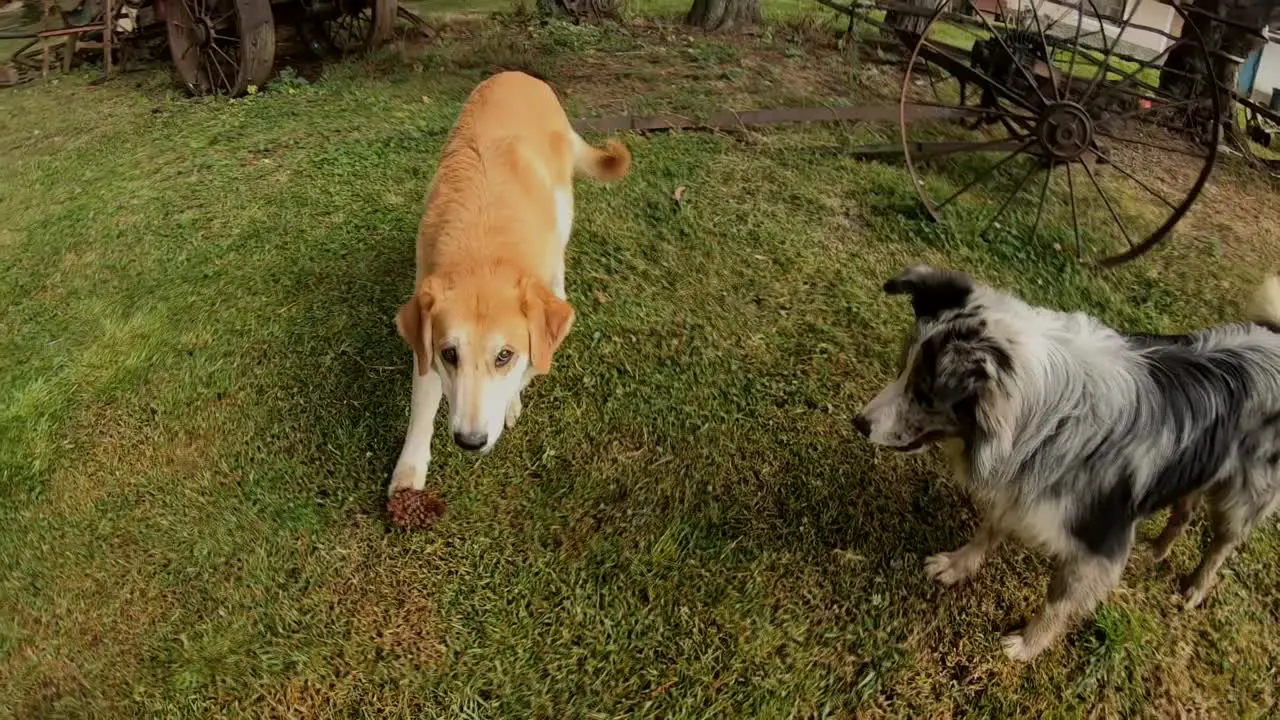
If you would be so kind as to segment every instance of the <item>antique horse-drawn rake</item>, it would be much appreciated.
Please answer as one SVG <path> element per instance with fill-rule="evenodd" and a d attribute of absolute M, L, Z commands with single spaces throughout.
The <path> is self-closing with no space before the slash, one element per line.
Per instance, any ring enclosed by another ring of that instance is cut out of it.
<path fill-rule="evenodd" d="M 157 36 L 166 40 L 177 76 L 193 94 L 242 95 L 252 87 L 264 85 L 270 77 L 276 55 L 276 26 L 282 24 L 291 25 L 306 48 L 319 57 L 342 55 L 374 48 L 391 36 L 399 10 L 396 0 L 82 0 L 69 11 L 56 0 L 28 0 L 40 19 L 26 28 L 0 33 L 0 39 L 25 41 L 10 56 L 8 85 L 21 81 L 36 73 L 47 75 L 52 60 L 69 70 L 78 50 L 93 49 L 102 51 L 104 71 L 109 73 L 115 52 L 130 50 Z"/>
<path fill-rule="evenodd" d="M 899 102 L 900 148 L 924 205 L 933 217 L 985 237 L 1010 214 L 1023 216 L 1010 229 L 1034 242 L 1039 231 L 1055 236 L 1057 247 L 1070 247 L 1078 257 L 1108 268 L 1136 258 L 1157 245 L 1190 209 L 1213 169 L 1224 130 L 1235 130 L 1239 106 L 1253 121 L 1280 122 L 1279 113 L 1235 92 L 1233 71 L 1245 58 L 1230 54 L 1223 29 L 1238 39 L 1252 35 L 1265 42 L 1260 25 L 1202 11 L 1198 7 L 1136 0 L 1109 16 L 1099 11 L 1098 0 L 1029 3 L 1011 8 L 996 0 L 984 11 L 970 7 L 955 13 L 959 0 L 946 0 L 934 9 L 890 3 L 882 20 L 864 6 L 844 6 L 851 18 L 872 24 L 909 48 Z M 1163 17 L 1163 28 L 1135 22 L 1140 13 L 1157 22 Z M 1249 152 L 1248 140 L 1233 131 L 1233 141 Z M 955 120 L 942 130 L 935 121 L 941 117 Z"/>
<path fill-rule="evenodd" d="M 1276 113 L 1232 92 L 1222 70 L 1244 61 L 1206 43 L 1200 29 L 1226 25 L 1261 35 L 1247 24 L 1185 6 L 1138 0 L 1110 15 L 1099 11 L 1100 0 L 1010 0 L 975 0 L 982 8 L 961 0 L 922 0 L 927 6 L 898 1 L 817 0 L 850 17 L 850 39 L 869 29 L 874 39 L 903 50 L 904 69 L 897 107 L 865 106 L 718 113 L 699 122 L 677 117 L 595 119 L 581 124 L 598 130 L 721 127 L 813 120 L 840 120 L 875 123 L 896 119 L 901 132 L 898 143 L 854 147 L 853 153 L 866 157 L 902 156 L 927 212 L 956 232 L 990 239 L 1002 233 L 1020 242 L 1043 240 L 1096 266 L 1112 267 L 1138 257 L 1158 244 L 1190 209 L 1213 169 L 1232 100 L 1277 122 Z M 1140 11 L 1164 27 L 1136 22 Z"/>
<path fill-rule="evenodd" d="M 1113 18 L 1102 14 L 1094 0 L 1030 3 L 1010 8 L 997 0 L 984 9 L 944 0 L 939 6 L 923 8 L 914 5 L 846 6 L 840 9 L 896 38 L 907 50 L 899 103 L 900 149 L 914 185 L 930 215 L 957 230 L 987 237 L 1002 230 L 1034 242 L 1040 234 L 1051 236 L 1054 245 L 1104 268 L 1137 258 L 1160 242 L 1187 212 L 1207 182 L 1217 155 L 1227 99 L 1212 78 L 1215 58 L 1184 7 L 1139 0 Z M 1168 12 L 1163 28 L 1134 22 L 1140 9 L 1158 17 Z M 1180 36 L 1169 32 L 1175 18 L 1187 25 Z"/>

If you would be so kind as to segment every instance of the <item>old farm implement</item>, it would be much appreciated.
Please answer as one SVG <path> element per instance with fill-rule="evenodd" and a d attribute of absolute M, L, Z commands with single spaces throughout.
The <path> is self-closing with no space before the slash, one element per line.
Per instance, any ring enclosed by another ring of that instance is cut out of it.
<path fill-rule="evenodd" d="M 1017 243 L 1042 242 L 1097 266 L 1112 267 L 1134 259 L 1157 245 L 1188 211 L 1207 182 L 1226 132 L 1247 147 L 1237 117 L 1251 118 L 1250 136 L 1259 141 L 1261 123 L 1280 120 L 1274 110 L 1233 92 L 1234 68 L 1245 59 L 1241 47 L 1265 42 L 1262 17 L 1241 19 L 1203 12 L 1196 7 L 1145 0 L 1063 0 L 1006 4 L 1005 0 L 879 0 L 817 0 L 849 17 L 848 43 L 894 52 L 901 72 L 897 104 L 723 112 L 703 118 L 622 116 L 584 121 L 581 126 L 601 130 L 744 126 L 821 120 L 868 124 L 896 122 L 899 130 L 893 143 L 859 144 L 850 151 L 862 157 L 902 158 L 928 215 L 945 222 L 950 232 L 988 238 L 1004 233 Z"/>
<path fill-rule="evenodd" d="M 851 31 L 868 26 L 876 36 L 895 39 L 905 51 L 899 105 L 900 151 L 927 212 L 958 230 L 983 236 L 1006 230 L 1034 242 L 1040 234 L 1085 260 L 1107 268 L 1132 260 L 1158 244 L 1190 209 L 1213 170 L 1224 132 L 1242 149 L 1250 146 L 1236 119 L 1247 116 L 1255 141 L 1264 122 L 1280 121 L 1276 111 L 1234 92 L 1235 69 L 1244 59 L 1242 49 L 1267 41 L 1261 29 L 1267 11 L 1218 16 L 1194 6 L 1143 0 L 1091 0 L 1006 4 L 999 0 L 944 0 L 940 6 L 897 3 L 839 5 L 831 0 L 818 0 L 849 15 Z"/>
<path fill-rule="evenodd" d="M 145 53 L 148 46 L 166 46 L 179 79 L 193 94 L 239 95 L 268 81 L 274 64 L 278 26 L 289 25 L 308 50 L 321 57 L 349 54 L 376 47 L 391 35 L 398 12 L 397 0 L 82 0 L 70 7 L 61 0 L 26 0 L 22 10 L 24 23 L 8 21 L 0 29 L 0 43 L 11 44 L 7 65 L 0 72 L 0 84 L 15 84 L 59 68 L 68 69 L 85 50 L 100 53 L 105 74 L 110 72 L 113 63 L 134 53 Z"/>

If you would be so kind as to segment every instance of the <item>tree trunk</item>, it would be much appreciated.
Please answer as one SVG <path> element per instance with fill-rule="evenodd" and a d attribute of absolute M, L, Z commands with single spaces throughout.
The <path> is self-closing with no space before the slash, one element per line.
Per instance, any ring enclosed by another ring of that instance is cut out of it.
<path fill-rule="evenodd" d="M 537 0 L 536 4 L 538 12 L 544 16 L 552 16 L 567 17 L 579 22 L 584 20 L 591 21 L 598 21 L 604 19 L 618 19 L 624 0 Z"/>
<path fill-rule="evenodd" d="M 686 24 L 698 27 L 708 32 L 719 32 L 738 31 L 753 28 L 762 21 L 761 0 L 695 0 L 686 17 Z"/>
<path fill-rule="evenodd" d="M 1239 69 L 1238 59 L 1242 60 L 1264 45 L 1266 41 L 1242 28 L 1213 20 L 1195 12 L 1189 12 L 1179 36 L 1187 42 L 1174 48 L 1168 55 L 1162 67 L 1177 71 L 1161 73 L 1160 89 L 1176 98 L 1190 99 L 1194 97 L 1209 98 L 1211 93 L 1222 87 L 1221 115 L 1217 119 L 1230 135 L 1235 132 L 1234 114 L 1235 106 L 1225 88 L 1234 89 Z M 1275 0 L 1194 0 L 1193 6 L 1208 13 L 1260 30 L 1269 23 L 1274 25 L 1280 22 L 1280 3 Z M 1209 53 L 1209 66 L 1206 67 L 1192 28 L 1199 30 L 1200 37 Z M 1197 118 L 1197 124 L 1210 122 L 1210 118 Z"/>

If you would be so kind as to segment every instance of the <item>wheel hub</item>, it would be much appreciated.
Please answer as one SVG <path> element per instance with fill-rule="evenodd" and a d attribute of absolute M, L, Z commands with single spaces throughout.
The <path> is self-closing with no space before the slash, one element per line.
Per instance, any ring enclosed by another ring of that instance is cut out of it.
<path fill-rule="evenodd" d="M 196 18 L 193 28 L 195 37 L 195 45 L 198 47 L 207 47 L 212 41 L 214 34 L 213 28 L 208 17 L 203 16 Z"/>
<path fill-rule="evenodd" d="M 1036 132 L 1041 145 L 1048 156 L 1061 161 L 1069 161 L 1078 158 L 1091 146 L 1094 132 L 1094 124 L 1087 111 L 1075 102 L 1057 102 L 1048 105 L 1041 116 Z"/>

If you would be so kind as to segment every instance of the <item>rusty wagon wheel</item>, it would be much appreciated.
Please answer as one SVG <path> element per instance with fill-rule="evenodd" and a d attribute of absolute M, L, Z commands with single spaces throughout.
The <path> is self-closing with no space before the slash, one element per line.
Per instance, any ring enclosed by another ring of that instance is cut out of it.
<path fill-rule="evenodd" d="M 275 27 L 269 0 L 167 0 L 166 15 L 170 52 L 176 69 L 182 81 L 194 95 L 218 94 L 234 97 L 244 94 L 251 86 L 263 86 L 270 77 L 275 53 Z"/>
<path fill-rule="evenodd" d="M 1081 261 L 1109 268 L 1136 258 L 1156 246 L 1185 215 L 1207 182 L 1216 158 L 1220 129 L 1221 99 L 1210 74 L 1163 67 L 1163 58 L 1176 49 L 1196 56 L 1192 65 L 1210 69 L 1209 55 L 1197 33 L 1189 39 L 1133 23 L 1139 2 L 1125 18 L 1104 19 L 1093 0 L 1064 5 L 1042 4 L 1040 13 L 965 16 L 951 11 L 952 0 L 943 0 L 914 44 L 900 96 L 900 128 L 906 161 L 913 183 L 930 214 L 958 232 L 990 240 L 1000 233 L 1019 242 L 1050 241 L 1055 249 L 1073 252 Z M 940 125 L 908 110 L 927 105 L 960 120 Z M 1184 20 L 1187 14 L 1177 5 L 1163 6 Z"/>
<path fill-rule="evenodd" d="M 298 26 L 299 35 L 310 50 L 319 57 L 328 57 L 355 54 L 374 49 L 391 37 L 395 25 L 398 9 L 397 0 L 312 0 L 304 3 L 304 17 Z"/>

